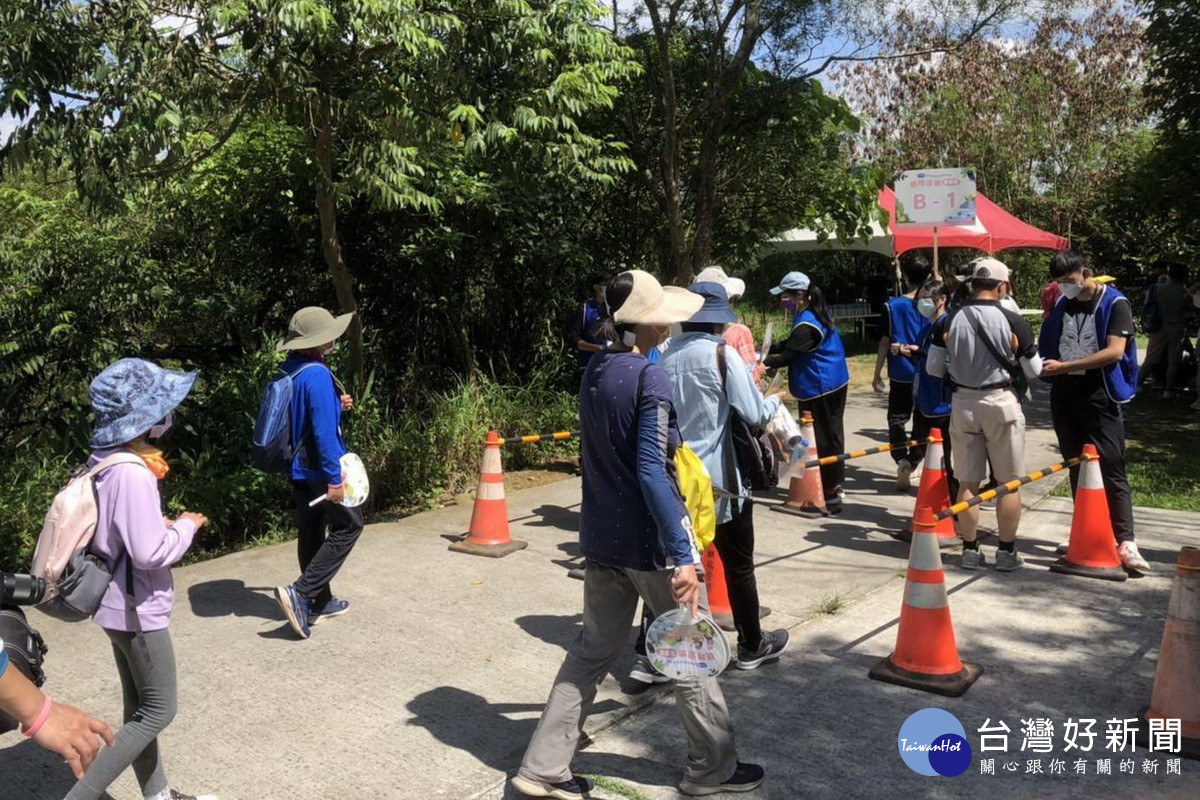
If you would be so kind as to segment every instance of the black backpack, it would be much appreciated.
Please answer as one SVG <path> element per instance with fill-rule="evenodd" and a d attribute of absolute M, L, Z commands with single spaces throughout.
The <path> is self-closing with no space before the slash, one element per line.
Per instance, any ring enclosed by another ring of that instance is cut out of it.
<path fill-rule="evenodd" d="M 749 425 L 731 406 L 728 427 L 735 459 L 745 487 L 755 491 L 763 491 L 775 488 L 779 481 L 779 463 L 765 430 Z M 717 360 L 721 381 L 722 391 L 726 392 L 726 342 L 721 342 L 717 349 Z"/>

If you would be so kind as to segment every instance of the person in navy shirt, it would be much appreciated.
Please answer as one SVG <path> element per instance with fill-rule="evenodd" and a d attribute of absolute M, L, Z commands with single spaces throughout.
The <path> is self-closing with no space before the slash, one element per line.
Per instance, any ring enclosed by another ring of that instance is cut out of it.
<path fill-rule="evenodd" d="M 883 394 L 882 367 L 886 360 L 889 379 L 887 417 L 891 455 L 897 467 L 897 491 L 907 491 L 911 485 L 911 475 L 924 456 L 924 444 L 909 449 L 904 445 L 909 439 L 907 428 L 914 414 L 913 387 L 915 376 L 915 354 L 928 331 L 929 323 L 917 310 L 916 293 L 932 273 L 929 262 L 921 252 L 910 251 L 901 257 L 901 267 L 907 286 L 906 293 L 888 301 L 881 319 L 877 358 L 872 386 L 876 393 Z"/>
<path fill-rule="evenodd" d="M 604 290 L 613 277 L 610 272 L 600 272 L 593 275 L 591 279 L 593 297 L 580 305 L 575 312 L 568 327 L 567 339 L 575 351 L 580 368 L 585 368 L 594 353 L 604 350 L 605 342 L 596 338 L 596 330 L 600 322 L 607 314 L 604 299 Z"/>
<path fill-rule="evenodd" d="M 530 797 L 583 798 L 592 790 L 590 781 L 572 774 L 570 764 L 578 744 L 583 719 L 595 697 L 598 684 L 625 647 L 640 597 L 656 617 L 682 604 L 696 611 L 701 601 L 691 523 L 674 474 L 673 453 L 681 442 L 669 379 L 660 367 L 649 364 L 643 355 L 661 342 L 669 325 L 689 319 L 702 306 L 702 298 L 678 287 L 662 287 L 652 275 L 638 270 L 620 273 L 607 288 L 607 303 L 612 315 L 601 324 L 600 335 L 614 343 L 591 358 L 581 381 L 580 437 L 583 483 L 579 544 L 585 557 L 583 630 L 570 648 L 512 786 Z M 704 795 L 727 791 L 750 791 L 762 783 L 763 768 L 737 762 L 731 722 L 716 678 L 694 678 L 674 682 L 676 698 L 688 739 L 688 759 L 679 789 L 687 795 Z"/>

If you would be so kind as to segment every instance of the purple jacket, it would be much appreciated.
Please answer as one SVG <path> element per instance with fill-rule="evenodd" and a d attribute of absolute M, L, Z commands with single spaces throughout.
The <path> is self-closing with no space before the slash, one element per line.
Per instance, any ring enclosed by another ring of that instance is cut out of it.
<path fill-rule="evenodd" d="M 164 523 L 161 499 L 156 479 L 149 469 L 135 464 L 119 464 L 101 472 L 96 481 L 98 500 L 98 522 L 91 549 L 117 567 L 94 621 L 104 629 L 132 632 L 136 629 L 129 607 L 126 591 L 126 571 L 132 566 L 134 603 L 143 631 L 166 629 L 174 602 L 174 588 L 170 567 L 180 561 L 191 545 L 197 528 L 190 520 L 177 520 L 169 527 Z M 118 450 L 108 449 L 95 452 L 89 459 L 89 467 Z"/>

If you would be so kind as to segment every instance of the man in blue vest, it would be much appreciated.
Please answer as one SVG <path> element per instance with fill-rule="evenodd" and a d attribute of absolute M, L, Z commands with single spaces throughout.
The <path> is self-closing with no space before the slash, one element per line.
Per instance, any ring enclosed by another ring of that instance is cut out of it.
<path fill-rule="evenodd" d="M 909 440 L 907 428 L 913 415 L 913 385 L 915 374 L 914 356 L 928 329 L 929 322 L 918 312 L 915 297 L 917 292 L 931 274 L 930 263 L 921 252 L 911 251 L 900 258 L 907 290 L 903 295 L 887 301 L 880 323 L 880 336 L 873 382 L 874 392 L 883 394 L 882 368 L 886 359 L 889 379 L 887 418 L 892 457 L 897 467 L 897 491 L 907 491 L 911 485 L 911 475 L 916 465 L 924 458 L 924 445 L 909 449 L 903 445 Z"/>
<path fill-rule="evenodd" d="M 613 277 L 609 272 L 601 272 L 593 275 L 591 279 L 593 297 L 580 305 L 576 310 L 568 327 L 568 340 L 574 349 L 581 369 L 585 369 L 593 354 L 604 349 L 606 343 L 597 339 L 594 334 L 598 323 L 608 314 L 604 298 L 605 289 Z"/>
<path fill-rule="evenodd" d="M 1050 274 L 1062 293 L 1042 325 L 1037 346 L 1043 361 L 1042 378 L 1050 380 L 1052 421 L 1064 459 L 1079 456 L 1085 443 L 1095 444 L 1100 459 L 1099 463 L 1121 562 L 1129 572 L 1145 572 L 1150 568 L 1135 544 L 1131 494 L 1126 476 L 1124 423 L 1121 406 L 1132 399 L 1136 393 L 1138 369 L 1132 309 L 1129 300 L 1113 286 L 1098 283 L 1082 254 L 1069 250 L 1056 254 L 1050 264 Z M 1077 486 L 1079 467 L 1071 468 L 1072 489 Z"/>

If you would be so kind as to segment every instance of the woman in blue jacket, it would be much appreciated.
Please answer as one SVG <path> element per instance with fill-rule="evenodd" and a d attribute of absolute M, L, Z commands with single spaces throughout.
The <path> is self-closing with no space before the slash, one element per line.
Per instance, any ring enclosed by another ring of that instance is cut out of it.
<path fill-rule="evenodd" d="M 843 418 L 848 390 L 849 376 L 844 348 L 834 320 L 822 293 L 803 272 L 789 272 L 771 293 L 780 297 L 784 309 L 794 314 L 791 333 L 786 341 L 776 347 L 763 363 L 769 368 L 788 366 L 789 370 L 789 391 L 799 400 L 799 410 L 812 413 L 818 455 L 824 457 L 845 452 L 845 442 Z M 829 513 L 838 513 L 842 509 L 844 464 L 839 462 L 820 467 L 826 506 Z"/>

